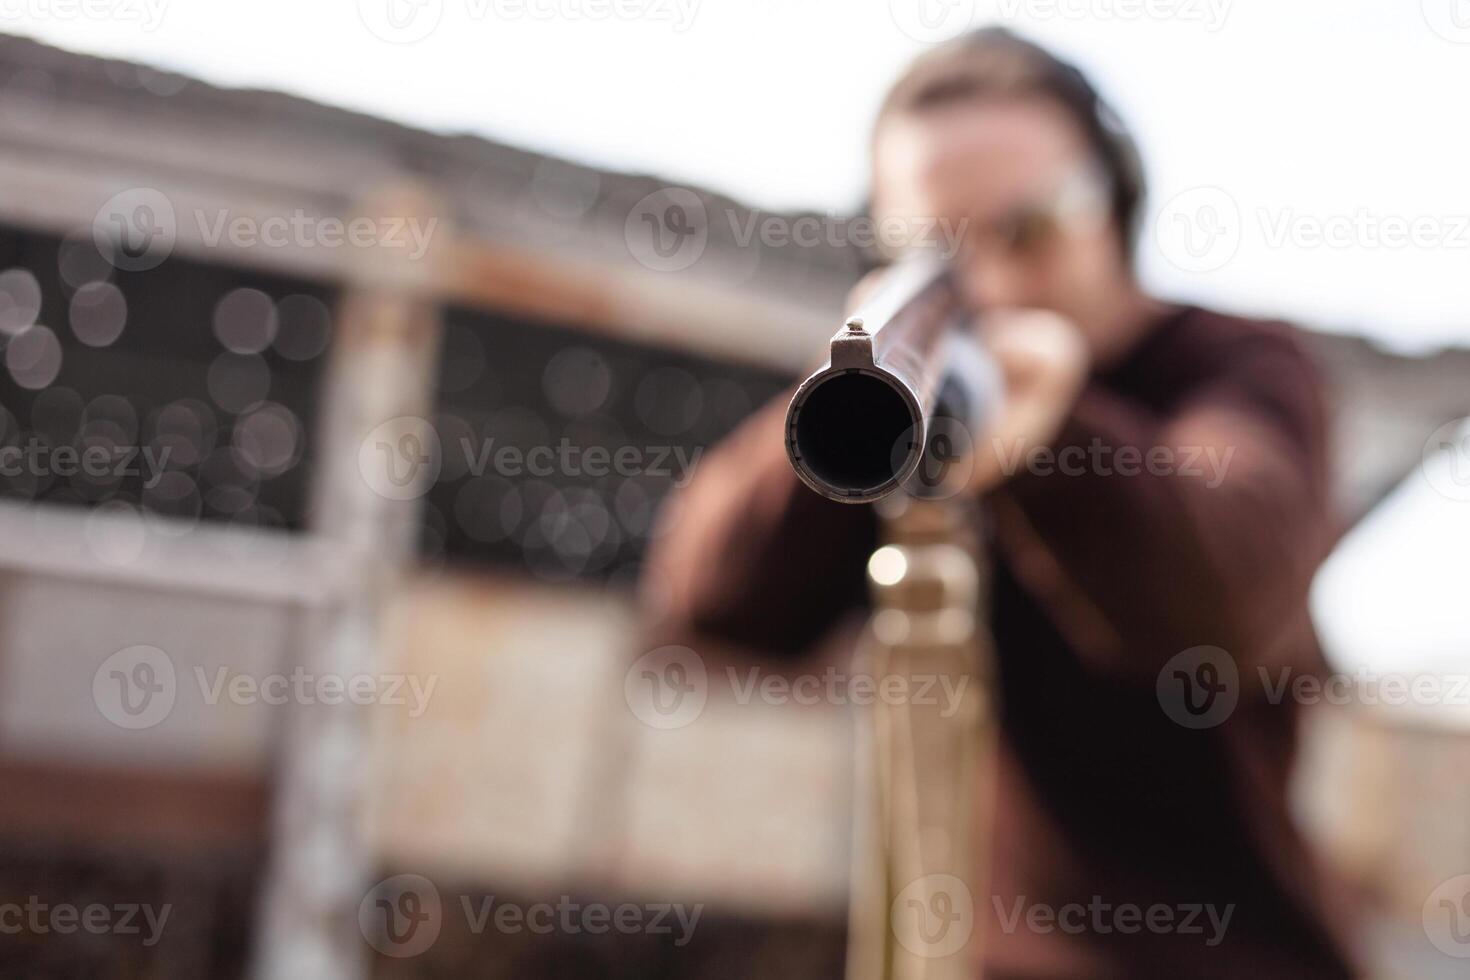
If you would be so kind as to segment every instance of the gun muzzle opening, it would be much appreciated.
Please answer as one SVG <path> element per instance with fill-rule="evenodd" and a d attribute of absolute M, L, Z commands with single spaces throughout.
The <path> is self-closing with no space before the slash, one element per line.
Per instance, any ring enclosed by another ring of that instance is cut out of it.
<path fill-rule="evenodd" d="M 852 369 L 826 377 L 797 393 L 787 434 L 787 450 L 797 471 L 808 485 L 829 498 L 851 502 L 872 500 L 882 496 L 916 467 L 922 447 L 922 421 L 917 409 L 894 382 L 877 373 Z"/>

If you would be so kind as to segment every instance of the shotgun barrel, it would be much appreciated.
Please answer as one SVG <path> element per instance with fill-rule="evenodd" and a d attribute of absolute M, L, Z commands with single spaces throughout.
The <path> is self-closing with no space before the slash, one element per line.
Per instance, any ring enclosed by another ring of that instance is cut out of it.
<path fill-rule="evenodd" d="M 787 453 L 797 474 L 811 489 L 833 500 L 852 503 L 874 502 L 902 487 L 919 497 L 938 498 L 958 492 L 967 476 L 974 437 L 980 432 L 1001 398 L 1000 373 L 972 332 L 948 265 L 925 256 L 900 262 L 885 272 L 876 288 L 832 338 L 827 362 L 798 386 L 787 411 L 785 437 Z"/>

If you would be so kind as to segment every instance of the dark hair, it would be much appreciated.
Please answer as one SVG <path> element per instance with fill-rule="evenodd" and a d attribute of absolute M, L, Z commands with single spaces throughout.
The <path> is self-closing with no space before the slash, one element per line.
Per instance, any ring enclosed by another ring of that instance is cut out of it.
<path fill-rule="evenodd" d="M 892 115 L 911 113 L 964 100 L 992 97 L 1014 98 L 1036 97 L 1051 100 L 1075 121 L 1108 180 L 1111 212 L 1125 260 L 1130 262 L 1144 190 L 1144 180 L 1137 150 L 1125 127 L 1080 70 L 1033 43 L 1004 28 L 990 27 L 973 31 L 945 43 L 919 57 L 891 89 L 880 110 L 875 128 Z"/>

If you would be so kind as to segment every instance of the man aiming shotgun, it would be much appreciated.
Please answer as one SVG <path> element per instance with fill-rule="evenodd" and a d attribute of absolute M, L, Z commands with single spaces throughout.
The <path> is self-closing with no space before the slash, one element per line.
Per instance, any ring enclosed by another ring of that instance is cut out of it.
<path fill-rule="evenodd" d="M 1336 900 L 1291 821 L 1286 796 L 1297 728 L 1294 705 L 1268 702 L 1259 677 L 1325 669 L 1305 605 L 1311 577 L 1331 544 L 1323 408 L 1316 376 L 1287 327 L 1158 302 L 1141 291 L 1130 261 L 1143 184 L 1131 143 L 1083 75 L 1041 49 L 1002 30 L 981 30 L 924 55 L 895 86 L 877 118 L 872 145 L 874 218 L 963 222 L 963 244 L 947 265 L 959 301 L 1004 378 L 1005 403 L 974 440 L 973 467 L 964 490 L 985 505 L 993 572 L 985 617 L 993 631 L 1001 728 L 988 894 L 974 897 L 986 978 L 1247 977 L 1257 979 L 1354 977 Z M 864 598 L 864 567 L 877 541 L 873 507 L 827 499 L 802 482 L 786 452 L 788 393 L 750 419 L 703 462 L 649 563 L 665 598 L 659 632 L 708 633 L 779 653 L 801 651 Z"/>

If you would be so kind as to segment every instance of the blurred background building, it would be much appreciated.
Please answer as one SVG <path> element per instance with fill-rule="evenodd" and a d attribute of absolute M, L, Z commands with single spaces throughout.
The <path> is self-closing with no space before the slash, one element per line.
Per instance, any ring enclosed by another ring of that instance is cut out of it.
<path fill-rule="evenodd" d="M 0 976 L 622 977 L 838 976 L 843 952 L 848 852 L 848 719 L 840 706 L 743 703 L 717 683 L 696 724 L 662 731 L 630 711 L 624 678 L 638 651 L 631 591 L 662 500 L 707 447 L 798 374 L 829 335 L 863 260 L 851 246 L 775 247 L 737 232 L 771 215 L 702 189 L 595 168 L 467 136 L 441 136 L 275 92 L 221 89 L 187 77 L 0 35 L 0 443 L 52 461 L 0 475 L 0 902 L 141 903 L 173 910 L 156 944 L 132 934 L 0 934 Z M 1464 965 L 1427 942 L 1420 913 L 1436 886 L 1470 868 L 1470 710 L 1394 711 L 1323 708 L 1303 764 L 1302 815 L 1376 909 L 1373 945 L 1382 977 L 1450 978 Z M 1406 534 L 1465 534 L 1465 509 L 1426 481 L 1426 441 L 1441 424 L 1470 415 L 1470 350 L 1406 358 L 1352 336 L 1311 335 L 1334 390 L 1341 509 L 1359 527 L 1320 584 L 1373 600 L 1370 569 Z M 693 937 L 482 930 L 461 910 L 490 897 L 512 902 L 703 903 Z M 222 696 L 220 684 L 292 674 L 398 682 L 398 695 L 359 705 Z M 635 473 L 497 466 L 480 454 L 561 446 L 641 449 Z M 434 940 L 412 954 L 359 913 L 411 891 L 423 902 L 435 893 Z M 94 448 L 130 472 L 63 472 L 59 447 Z M 1470 662 L 1452 632 L 1420 638 L 1445 673 Z M 1350 626 L 1327 631 L 1344 665 L 1360 655 Z M 329 228 L 359 220 L 363 239 L 331 244 Z M 1464 611 L 1422 611 L 1455 631 Z M 383 452 L 409 469 L 384 482 Z"/>

